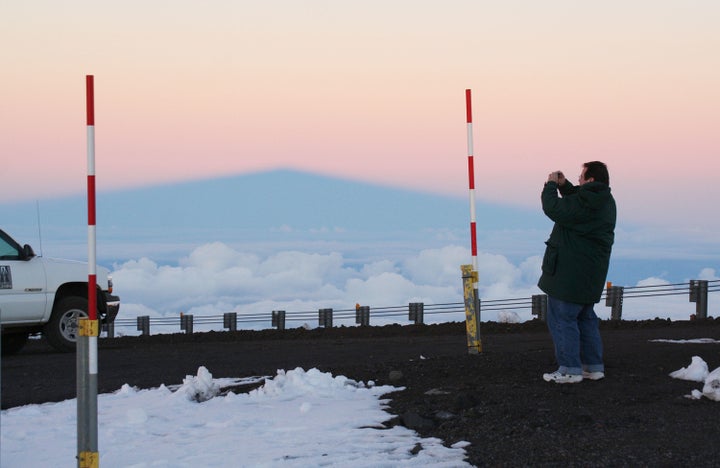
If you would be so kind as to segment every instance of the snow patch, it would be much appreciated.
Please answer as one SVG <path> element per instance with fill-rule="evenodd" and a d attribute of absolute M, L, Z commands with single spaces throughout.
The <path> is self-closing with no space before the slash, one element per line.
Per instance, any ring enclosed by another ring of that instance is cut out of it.
<path fill-rule="evenodd" d="M 685 367 L 670 373 L 670 377 L 683 380 L 688 380 L 692 381 L 703 382 L 708 375 L 709 372 L 707 363 L 703 359 L 698 356 L 692 356 L 691 363 L 687 368 Z"/>
<path fill-rule="evenodd" d="M 682 368 L 669 374 L 671 377 L 684 380 L 703 382 L 703 387 L 702 392 L 696 389 L 692 391 L 690 395 L 686 395 L 687 398 L 694 399 L 701 399 L 703 396 L 714 401 L 720 401 L 720 366 L 711 372 L 708 372 L 708 366 L 706 362 L 698 356 L 693 356 L 690 365 Z"/>
<path fill-rule="evenodd" d="M 706 377 L 702 393 L 706 397 L 715 401 L 720 401 L 720 367 L 713 371 Z"/>

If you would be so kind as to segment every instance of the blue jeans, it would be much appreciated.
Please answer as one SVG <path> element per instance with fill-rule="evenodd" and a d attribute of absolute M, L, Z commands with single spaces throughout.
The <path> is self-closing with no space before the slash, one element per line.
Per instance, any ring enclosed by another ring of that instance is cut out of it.
<path fill-rule="evenodd" d="M 561 373 L 579 375 L 584 370 L 591 372 L 604 372 L 602 340 L 599 331 L 599 320 L 593 309 L 593 304 L 578 304 L 567 302 L 548 296 L 547 324 L 554 343 L 557 362 Z"/>

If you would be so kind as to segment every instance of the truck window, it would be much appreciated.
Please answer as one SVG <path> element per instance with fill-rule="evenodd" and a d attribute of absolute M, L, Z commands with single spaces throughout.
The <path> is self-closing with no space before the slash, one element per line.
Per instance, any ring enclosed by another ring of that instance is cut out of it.
<path fill-rule="evenodd" d="M 0 260 L 20 260 L 20 253 L 14 245 L 10 244 L 7 240 L 0 236 Z"/>

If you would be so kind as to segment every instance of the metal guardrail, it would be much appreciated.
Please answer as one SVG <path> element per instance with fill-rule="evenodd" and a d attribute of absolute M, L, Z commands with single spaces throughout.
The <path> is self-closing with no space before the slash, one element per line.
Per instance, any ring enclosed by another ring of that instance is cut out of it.
<path fill-rule="evenodd" d="M 461 313 L 465 312 L 465 304 L 461 302 L 426 304 L 417 302 L 399 306 L 373 307 L 356 305 L 356 308 L 340 309 L 322 308 L 324 309 L 288 312 L 281 310 L 276 310 L 269 313 L 241 314 L 230 312 L 219 315 L 198 316 L 189 314 L 182 314 L 171 317 L 156 317 L 142 316 L 134 318 L 119 318 L 105 330 L 109 337 L 113 337 L 115 327 L 135 327 L 145 335 L 150 335 L 150 327 L 171 327 L 178 328 L 188 334 L 192 334 L 195 326 L 202 325 L 221 325 L 231 331 L 237 330 L 238 324 L 264 322 L 270 319 L 271 327 L 284 330 L 287 322 L 302 322 L 307 323 L 317 320 L 320 327 L 333 327 L 333 320 L 342 320 L 355 319 L 355 323 L 361 326 L 369 326 L 371 318 L 392 318 L 407 317 L 408 321 L 418 324 L 424 323 L 424 315 L 435 315 Z M 628 299 L 683 295 L 688 294 L 690 302 L 696 302 L 696 311 L 695 318 L 702 319 L 707 317 L 708 293 L 720 292 L 720 280 L 692 280 L 687 283 L 628 287 L 614 286 L 609 282 L 601 298 L 611 310 L 611 320 L 621 320 L 623 302 Z M 518 298 L 487 300 L 480 300 L 480 311 L 508 311 L 530 309 L 539 319 L 544 320 L 547 309 L 547 295 L 541 294 L 526 298 Z"/>

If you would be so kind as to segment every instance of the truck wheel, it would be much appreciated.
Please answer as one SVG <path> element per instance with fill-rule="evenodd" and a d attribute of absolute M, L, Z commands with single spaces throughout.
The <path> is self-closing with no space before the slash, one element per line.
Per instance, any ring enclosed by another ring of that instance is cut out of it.
<path fill-rule="evenodd" d="M 28 333 L 10 333 L 6 334 L 3 334 L 1 339 L 2 343 L 1 349 L 2 355 L 9 355 L 14 354 L 18 352 L 24 347 L 28 340 Z"/>
<path fill-rule="evenodd" d="M 44 333 L 49 343 L 58 350 L 64 352 L 75 352 L 78 332 L 77 317 L 87 317 L 88 302 L 86 298 L 78 296 L 70 296 L 61 299 L 55 304 L 49 321 L 44 328 Z"/>

